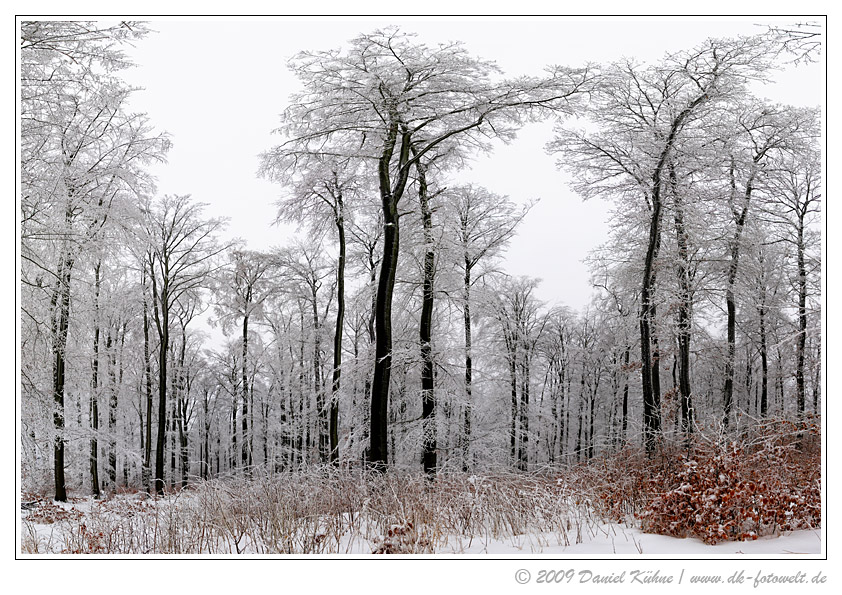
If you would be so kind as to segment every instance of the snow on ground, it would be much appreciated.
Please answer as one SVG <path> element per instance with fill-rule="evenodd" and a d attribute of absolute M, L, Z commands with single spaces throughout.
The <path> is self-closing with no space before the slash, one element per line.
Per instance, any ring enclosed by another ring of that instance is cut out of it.
<path fill-rule="evenodd" d="M 543 533 L 516 535 L 503 538 L 451 536 L 437 542 L 445 544 L 435 548 L 435 555 L 479 555 L 514 556 L 523 555 L 621 557 L 648 556 L 652 555 L 682 557 L 711 556 L 755 556 L 808 555 L 813 556 L 822 554 L 821 530 L 802 530 L 776 536 L 762 537 L 755 541 L 725 542 L 709 545 L 696 538 L 680 538 L 644 533 L 638 529 L 620 524 L 584 525 L 563 535 Z M 60 554 L 68 549 L 68 532 L 73 535 L 104 502 L 87 498 L 65 503 L 44 502 L 40 517 L 32 515 L 38 511 L 21 511 L 20 542 L 39 543 L 39 553 Z M 118 508 L 103 508 L 98 514 L 105 514 L 117 524 L 139 514 L 152 513 L 156 505 L 154 500 L 135 497 L 117 497 Z M 340 554 L 369 555 L 383 542 L 360 534 L 345 533 L 335 551 Z M 266 550 L 247 538 L 236 547 L 242 554 L 259 554 Z M 223 545 L 217 553 L 236 552 L 235 547 L 227 548 Z M 186 502 L 177 500 L 169 503 L 178 507 Z M 80 540 L 76 532 L 76 544 Z"/>
<path fill-rule="evenodd" d="M 605 524 L 595 535 L 583 535 L 581 543 L 559 544 L 555 536 L 533 535 L 524 535 L 484 542 L 477 540 L 470 542 L 464 539 L 452 549 L 461 554 L 487 554 L 500 555 L 521 554 L 606 556 L 665 555 L 681 557 L 703 555 L 723 556 L 746 555 L 775 556 L 793 554 L 821 554 L 821 530 L 803 530 L 777 536 L 762 537 L 755 541 L 733 542 L 723 542 L 713 545 L 706 544 L 697 538 L 681 538 L 643 533 L 638 529 L 616 524 Z"/>

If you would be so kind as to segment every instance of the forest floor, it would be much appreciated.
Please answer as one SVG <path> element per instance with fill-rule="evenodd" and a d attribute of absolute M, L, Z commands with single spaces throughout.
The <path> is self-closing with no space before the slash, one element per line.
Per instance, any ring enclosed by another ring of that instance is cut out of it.
<path fill-rule="evenodd" d="M 593 495 L 552 477 L 513 475 L 486 476 L 444 475 L 432 483 L 417 474 L 364 479 L 348 474 L 307 472 L 289 475 L 270 475 L 244 480 L 199 482 L 185 490 L 169 492 L 157 499 L 141 492 L 117 494 L 101 499 L 78 496 L 65 503 L 23 493 L 19 530 L 20 549 L 22 554 L 234 554 L 257 555 L 290 554 L 413 554 L 516 555 L 523 554 L 617 556 L 678 555 L 816 555 L 822 552 L 821 528 L 782 530 L 773 526 L 745 541 L 718 540 L 707 543 L 693 536 L 678 537 L 645 532 L 637 514 L 610 521 L 594 504 Z"/>

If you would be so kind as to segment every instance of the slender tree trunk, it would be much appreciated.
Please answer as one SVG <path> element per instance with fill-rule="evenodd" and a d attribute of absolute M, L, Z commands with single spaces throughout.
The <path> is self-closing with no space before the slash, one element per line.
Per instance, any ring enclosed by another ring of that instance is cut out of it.
<path fill-rule="evenodd" d="M 248 332 L 250 299 L 250 287 L 247 291 L 247 296 L 244 311 L 242 331 L 242 356 L 241 379 L 243 410 L 241 422 L 242 426 L 242 438 L 241 455 L 242 465 L 246 470 L 247 474 L 250 473 L 249 464 L 249 423 L 248 414 L 249 410 L 248 397 L 249 393 L 248 386 L 247 364 L 248 362 Z"/>
<path fill-rule="evenodd" d="M 653 358 L 651 349 L 652 333 L 652 325 L 655 317 L 654 309 L 655 276 L 654 265 L 660 244 L 660 225 L 661 221 L 663 173 L 672 152 L 674 143 L 686 120 L 697 107 L 707 100 L 708 94 L 706 90 L 701 93 L 683 110 L 673 120 L 657 163 L 652 174 L 651 210 L 649 236 L 645 260 L 641 296 L 640 334 L 641 338 L 642 385 L 644 412 L 644 443 L 648 454 L 653 454 L 661 429 L 659 378 L 652 373 L 657 374 L 657 358 Z"/>
<path fill-rule="evenodd" d="M 807 285 L 806 270 L 804 252 L 804 212 L 799 213 L 797 244 L 798 290 L 798 336 L 796 348 L 796 397 L 797 415 L 802 416 L 805 410 L 805 354 L 807 319 L 806 307 Z"/>
<path fill-rule="evenodd" d="M 821 380 L 821 338 L 818 339 L 815 380 L 813 386 L 813 411 L 815 414 L 819 414 L 819 404 Z"/>
<path fill-rule="evenodd" d="M 517 358 L 514 344 L 512 339 L 507 337 L 506 342 L 507 342 L 510 377 L 511 395 L 511 421 L 510 444 L 512 463 L 516 465 L 518 461 L 517 453 L 518 435 L 517 427 L 518 417 L 518 411 L 517 372 Z"/>
<path fill-rule="evenodd" d="M 166 280 L 164 280 L 159 305 L 155 310 L 160 337 L 159 354 L 159 388 L 158 423 L 156 446 L 155 491 L 159 496 L 164 492 L 164 473 L 167 418 L 167 364 L 169 348 L 169 293 Z M 154 286 L 156 282 L 153 275 L 153 292 L 157 293 Z"/>
<path fill-rule="evenodd" d="M 116 445 L 117 437 L 116 417 L 118 401 L 116 370 L 117 363 L 113 339 L 112 330 L 109 328 L 106 340 L 106 347 L 107 357 L 109 364 L 109 384 L 108 431 L 108 477 L 110 485 L 112 491 L 116 490 L 117 480 L 117 449 Z"/>
<path fill-rule="evenodd" d="M 680 399 L 681 421 L 681 429 L 687 439 L 693 430 L 693 420 L 690 375 L 690 355 L 692 324 L 691 284 L 689 266 L 689 240 L 684 219 L 684 206 L 677 185 L 674 167 L 670 163 L 670 176 L 675 206 L 674 216 L 679 256 L 677 271 L 679 290 L 679 302 L 677 315 L 679 379 L 678 384 Z"/>
<path fill-rule="evenodd" d="M 90 466 L 91 488 L 94 498 L 100 498 L 101 494 L 98 473 L 98 444 L 99 422 L 98 402 L 99 390 L 99 362 L 100 325 L 99 302 L 101 284 L 100 280 L 101 262 L 97 263 L 94 269 L 95 275 L 94 314 L 95 321 L 93 350 L 90 410 L 90 422 L 92 434 L 90 445 Z"/>
<path fill-rule="evenodd" d="M 724 375 L 725 379 L 723 393 L 723 426 L 728 429 L 733 404 L 734 366 L 736 347 L 736 307 L 734 291 L 739 265 L 741 238 L 747 220 L 753 188 L 754 171 L 752 171 L 744 190 L 742 200 L 742 206 L 739 210 L 732 204 L 732 209 L 735 225 L 734 235 L 731 241 L 730 250 L 731 259 L 728 267 L 726 294 L 727 328 L 727 350 Z M 730 172 L 730 178 L 732 201 L 736 200 L 737 195 L 735 173 L 736 165 L 732 156 Z"/>
<path fill-rule="evenodd" d="M 185 361 L 187 342 L 186 328 L 182 324 L 182 342 L 179 357 L 179 368 L 177 398 L 175 404 L 177 412 L 176 416 L 178 436 L 181 471 L 181 485 L 182 489 L 186 487 L 188 483 L 189 464 L 187 448 L 188 444 L 186 427 L 187 403 L 189 387 L 189 382 L 185 368 Z"/>
<path fill-rule="evenodd" d="M 51 300 L 51 323 L 53 366 L 53 393 L 55 410 L 53 417 L 55 434 L 54 443 L 54 467 L 55 501 L 67 501 L 67 497 L 64 466 L 65 450 L 64 425 L 65 375 L 65 356 L 69 323 L 71 274 L 75 259 L 67 248 L 62 255 L 58 269 L 57 284 Z M 72 214 L 68 203 L 66 218 L 70 222 Z"/>
<path fill-rule="evenodd" d="M 529 410 L 530 388 L 529 384 L 530 380 L 530 351 L 525 349 L 522 359 L 521 397 L 520 410 L 520 430 L 519 465 L 521 470 L 527 471 L 529 466 Z"/>
<path fill-rule="evenodd" d="M 624 363 L 626 370 L 624 374 L 623 396 L 622 403 L 622 436 L 623 444 L 627 443 L 628 414 L 629 392 L 628 373 L 628 369 L 630 358 L 631 347 L 627 345 L 624 355 Z"/>
<path fill-rule="evenodd" d="M 316 400 L 317 418 L 316 422 L 319 458 L 322 463 L 327 462 L 329 457 L 328 434 L 328 412 L 326 408 L 324 389 L 321 373 L 322 369 L 320 334 L 320 321 L 319 317 L 316 285 L 311 286 L 312 298 L 314 346 L 313 357 L 313 377 Z"/>
<path fill-rule="evenodd" d="M 660 234 L 661 205 L 659 195 L 654 193 L 653 210 L 650 223 L 649 240 L 645 262 L 641 295 L 641 311 L 640 322 L 642 373 L 644 440 L 646 451 L 651 454 L 654 452 L 661 425 L 659 380 L 655 375 L 654 369 L 657 365 L 657 347 L 654 357 L 652 353 L 653 335 L 652 328 L 655 315 L 654 296 L 654 263 L 658 250 Z"/>
<path fill-rule="evenodd" d="M 464 265 L 464 284 L 463 288 L 464 308 L 465 367 L 465 394 L 464 415 L 462 437 L 462 468 L 466 473 L 472 464 L 470 452 L 472 417 L 472 329 L 470 299 L 471 277 L 471 262 L 466 253 Z"/>
<path fill-rule="evenodd" d="M 344 222 L 344 205 L 341 193 L 337 193 L 336 199 L 335 222 L 337 228 L 339 244 L 339 254 L 337 266 L 337 308 L 333 350 L 333 366 L 329 424 L 329 432 L 330 462 L 337 466 L 339 462 L 339 394 L 341 382 L 342 348 L 345 307 L 345 280 L 346 246 Z"/>
<path fill-rule="evenodd" d="M 759 414 L 761 418 L 767 417 L 768 403 L 768 344 L 766 330 L 766 300 L 767 296 L 766 291 L 766 281 L 764 255 L 761 247 L 759 255 L 761 273 L 760 294 L 760 303 L 758 308 L 759 326 L 760 351 L 761 367 L 761 388 L 759 408 Z"/>
<path fill-rule="evenodd" d="M 153 405 L 152 377 L 150 352 L 149 329 L 148 303 L 145 290 L 144 290 L 143 307 L 144 358 L 144 372 L 146 403 L 146 418 L 144 452 L 142 478 L 142 482 L 145 489 L 150 490 L 152 429 Z"/>
<path fill-rule="evenodd" d="M 418 174 L 419 198 L 425 243 L 424 258 L 422 307 L 419 331 L 422 365 L 421 376 L 423 452 L 422 456 L 424 472 L 430 475 L 435 474 L 437 463 L 437 454 L 436 401 L 434 389 L 434 365 L 431 341 L 434 297 L 435 256 L 433 247 L 432 214 L 426 178 L 426 168 L 419 160 L 415 165 Z"/>

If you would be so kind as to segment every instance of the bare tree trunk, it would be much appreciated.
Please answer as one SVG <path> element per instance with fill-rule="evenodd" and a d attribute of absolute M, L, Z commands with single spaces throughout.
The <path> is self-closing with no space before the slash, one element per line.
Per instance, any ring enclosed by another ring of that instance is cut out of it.
<path fill-rule="evenodd" d="M 420 160 L 416 164 L 416 170 L 418 174 L 419 196 L 425 243 L 424 254 L 423 287 L 422 306 L 419 331 L 422 365 L 421 376 L 423 453 L 422 455 L 424 472 L 430 475 L 435 474 L 437 463 L 437 433 L 435 412 L 436 408 L 436 401 L 434 389 L 434 365 L 431 342 L 434 295 L 435 258 L 433 246 L 432 221 L 432 213 L 426 178 L 426 169 Z"/>
<path fill-rule="evenodd" d="M 242 426 L 242 438 L 241 455 L 242 465 L 246 470 L 246 474 L 250 473 L 249 466 L 249 432 L 248 413 L 249 409 L 248 398 L 249 393 L 248 388 L 247 363 L 248 361 L 248 330 L 249 316 L 248 311 L 250 304 L 249 300 L 251 288 L 249 288 L 244 309 L 242 332 L 242 356 L 241 379 L 243 409 L 241 422 Z"/>
<path fill-rule="evenodd" d="M 333 366 L 329 422 L 329 434 L 330 462 L 338 466 L 339 458 L 339 394 L 341 382 L 342 348 L 343 332 L 345 309 L 345 280 L 346 246 L 344 222 L 344 205 L 341 193 L 337 193 L 336 200 L 335 221 L 337 228 L 339 244 L 339 253 L 337 267 L 337 308 L 333 350 Z"/>
<path fill-rule="evenodd" d="M 674 165 L 670 163 L 669 170 L 675 208 L 674 217 L 679 257 L 677 271 L 679 290 L 679 302 L 677 315 L 678 339 L 679 386 L 681 418 L 681 429 L 687 440 L 689 446 L 690 435 L 693 431 L 693 420 L 690 375 L 690 354 L 692 323 L 691 285 L 689 265 L 689 240 L 684 218 L 684 207 L 681 194 L 678 189 Z"/>
<path fill-rule="evenodd" d="M 313 377 L 316 400 L 317 417 L 316 421 L 318 448 L 320 462 L 324 463 L 328 461 L 329 456 L 328 437 L 328 413 L 326 408 L 324 390 L 321 374 L 322 365 L 321 358 L 320 327 L 316 286 L 312 285 L 312 298 L 314 347 L 313 356 Z"/>
<path fill-rule="evenodd" d="M 107 357 L 109 364 L 109 397 L 108 420 L 108 478 L 112 491 L 116 490 L 117 474 L 116 464 L 117 460 L 116 443 L 116 414 L 118 401 L 116 371 L 116 355 L 113 342 L 112 328 L 109 328 L 106 340 L 106 347 Z"/>
<path fill-rule="evenodd" d="M 71 272 L 75 261 L 68 248 L 62 255 L 58 269 L 56 288 L 51 299 L 51 323 L 53 366 L 53 395 L 55 408 L 53 417 L 55 434 L 54 443 L 54 467 L 55 501 L 67 501 L 64 462 L 65 447 L 64 428 L 65 372 L 65 355 L 69 321 Z M 67 220 L 69 221 L 72 215 L 68 204 Z"/>
<path fill-rule="evenodd" d="M 462 468 L 466 473 L 472 465 L 470 453 L 472 414 L 472 329 L 470 299 L 471 277 L 471 264 L 467 253 L 464 259 L 464 284 L 463 288 L 464 308 L 465 365 L 465 397 L 462 439 Z"/>
<path fill-rule="evenodd" d="M 164 280 L 159 305 L 155 310 L 156 321 L 159 331 L 160 338 L 159 355 L 159 391 L 158 426 L 156 448 L 155 491 L 158 495 L 162 494 L 164 489 L 164 463 L 167 421 L 167 363 L 169 348 L 169 294 L 166 280 Z M 153 293 L 157 295 L 155 278 L 153 274 Z"/>
<path fill-rule="evenodd" d="M 796 397 L 797 415 L 802 416 L 805 410 L 805 354 L 807 319 L 806 307 L 807 287 L 806 271 L 804 254 L 805 250 L 804 243 L 804 220 L 805 212 L 799 213 L 797 244 L 798 288 L 798 336 L 796 350 Z"/>
<path fill-rule="evenodd" d="M 529 467 L 529 409 L 530 389 L 529 385 L 530 377 L 530 354 L 528 350 L 524 350 L 524 354 L 521 361 L 522 367 L 521 390 L 520 415 L 520 434 L 519 457 L 519 466 L 521 470 L 527 471 Z"/>
<path fill-rule="evenodd" d="M 657 353 L 653 358 L 652 349 L 652 327 L 655 314 L 655 307 L 653 301 L 654 288 L 653 271 L 654 261 L 657 254 L 660 234 L 659 227 L 660 223 L 661 205 L 659 200 L 654 201 L 650 224 L 649 242 L 646 256 L 641 294 L 641 309 L 640 322 L 642 373 L 644 437 L 644 443 L 648 453 L 654 453 L 657 438 L 660 433 L 661 420 L 660 411 L 660 390 L 656 385 L 660 382 L 654 375 L 654 369 L 657 365 Z"/>
<path fill-rule="evenodd" d="M 741 238 L 747 220 L 753 188 L 754 171 L 749 177 L 744 190 L 742 207 L 738 209 L 733 203 L 737 195 L 735 173 L 736 167 L 734 157 L 731 158 L 730 177 L 732 204 L 731 208 L 735 224 L 734 236 L 731 241 L 730 250 L 731 259 L 729 265 L 727 278 L 726 297 L 727 325 L 727 349 L 725 367 L 725 380 L 723 392 L 723 424 L 726 429 L 729 425 L 733 402 L 734 364 L 736 348 L 735 328 L 736 324 L 736 306 L 734 292 L 739 263 Z"/>
<path fill-rule="evenodd" d="M 90 410 L 90 422 L 92 434 L 90 445 L 90 466 L 91 488 L 94 498 L 99 498 L 101 494 L 98 473 L 98 443 L 99 421 L 98 401 L 99 391 L 99 362 L 100 324 L 99 304 L 100 290 L 101 285 L 100 280 L 101 262 L 97 262 L 94 269 L 95 277 L 94 312 L 95 321 L 93 350 Z"/>
<path fill-rule="evenodd" d="M 397 207 L 404 190 L 408 175 L 407 165 L 410 146 L 408 132 L 404 131 L 401 137 L 398 177 L 393 188 L 390 173 L 391 164 L 397 138 L 399 124 L 397 112 L 389 113 L 390 123 L 378 163 L 379 188 L 384 219 L 384 250 L 376 298 L 375 321 L 376 337 L 374 375 L 372 385 L 370 431 L 370 443 L 367 460 L 373 470 L 384 471 L 388 463 L 388 418 L 389 394 L 392 360 L 392 337 L 391 310 L 398 259 L 399 237 L 399 219 Z"/>
<path fill-rule="evenodd" d="M 153 406 L 152 379 L 150 351 L 148 305 L 145 289 L 144 291 L 143 306 L 144 357 L 144 372 L 146 403 L 146 416 L 145 437 L 142 479 L 142 483 L 145 489 L 150 489 L 152 428 Z"/>

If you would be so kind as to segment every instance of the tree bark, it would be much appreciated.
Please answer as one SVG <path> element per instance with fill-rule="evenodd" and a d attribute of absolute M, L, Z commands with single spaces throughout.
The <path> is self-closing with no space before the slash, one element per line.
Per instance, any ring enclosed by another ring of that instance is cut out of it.
<path fill-rule="evenodd" d="M 249 407 L 248 402 L 248 377 L 247 373 L 248 351 L 248 331 L 251 288 L 246 289 L 246 301 L 244 305 L 244 310 L 242 332 L 242 356 L 241 379 L 243 410 L 241 422 L 242 426 L 242 434 L 241 457 L 242 465 L 246 472 L 250 474 L 249 463 L 249 458 L 250 450 L 248 414 Z"/>
<path fill-rule="evenodd" d="M 679 301 L 677 314 L 679 379 L 678 384 L 680 399 L 681 421 L 681 429 L 687 440 L 693 431 L 693 419 L 690 374 L 690 353 L 692 326 L 691 284 L 689 266 L 689 240 L 684 218 L 684 207 L 681 195 L 678 190 L 674 165 L 670 163 L 669 171 L 674 200 L 674 218 L 678 248 L 679 259 L 677 269 L 677 273 L 679 289 Z"/>
<path fill-rule="evenodd" d="M 333 348 L 333 363 L 329 423 L 329 434 L 330 462 L 337 466 L 339 462 L 339 394 L 341 382 L 342 348 L 345 307 L 345 286 L 346 245 L 344 221 L 344 206 L 341 192 L 336 193 L 335 223 L 337 227 L 339 246 L 339 253 L 337 267 L 337 309 Z"/>
<path fill-rule="evenodd" d="M 797 255 L 798 277 L 798 334 L 796 350 L 796 399 L 797 415 L 802 416 L 805 410 L 805 354 L 807 319 L 806 307 L 807 287 L 807 282 L 804 252 L 804 219 L 806 212 L 806 204 L 804 210 L 798 214 L 799 216 L 797 232 Z"/>
<path fill-rule="evenodd" d="M 472 464 L 470 453 L 472 414 L 472 327 L 470 301 L 471 275 L 471 262 L 466 252 L 464 260 L 464 284 L 463 288 L 464 312 L 465 364 L 465 397 L 462 439 L 462 466 L 463 472 L 467 472 Z"/>
<path fill-rule="evenodd" d="M 732 213 L 735 224 L 734 236 L 731 241 L 730 250 L 731 259 L 729 265 L 727 278 L 726 297 L 727 325 L 727 349 L 724 375 L 725 379 L 723 393 L 723 426 L 727 429 L 729 425 L 733 402 L 734 366 L 736 347 L 736 306 L 734 292 L 739 265 L 741 238 L 748 216 L 753 187 L 755 168 L 760 157 L 758 154 L 752 162 L 752 171 L 747 181 L 743 194 L 742 206 L 738 209 L 733 203 L 737 196 L 735 173 L 736 166 L 734 158 L 731 158 L 730 179 L 732 198 Z"/>
<path fill-rule="evenodd" d="M 422 367 L 421 374 L 422 418 L 422 460 L 424 472 L 429 475 L 436 474 L 437 454 L 436 402 L 434 388 L 434 365 L 431 342 L 434 295 L 435 256 L 433 247 L 432 216 L 426 178 L 426 169 L 420 160 L 415 163 L 419 185 L 419 198 L 424 236 L 424 261 L 422 306 L 419 331 Z"/>
<path fill-rule="evenodd" d="M 153 405 L 152 377 L 151 366 L 149 332 L 149 327 L 148 304 L 145 290 L 144 289 L 143 306 L 144 359 L 144 371 L 146 402 L 146 415 L 145 438 L 142 478 L 142 482 L 145 489 L 150 490 L 152 427 Z"/>
<path fill-rule="evenodd" d="M 709 97 L 705 90 L 676 116 L 672 122 L 657 163 L 652 173 L 651 208 L 649 236 L 645 260 L 641 296 L 640 335 L 641 336 L 642 386 L 644 410 L 644 442 L 647 453 L 653 454 L 661 431 L 660 397 L 659 380 L 657 376 L 657 358 L 653 358 L 652 349 L 652 326 L 655 316 L 654 307 L 655 275 L 653 267 L 660 244 L 660 221 L 661 223 L 663 173 L 673 149 L 674 143 L 686 120 L 694 110 Z"/>
<path fill-rule="evenodd" d="M 99 305 L 100 289 L 100 278 L 101 262 L 97 262 L 94 269 L 95 275 L 94 316 L 95 320 L 94 333 L 90 411 L 90 422 L 92 435 L 90 443 L 90 466 L 91 488 L 94 498 L 99 498 L 101 494 L 98 473 L 98 443 L 99 421 L 98 403 L 99 383 L 99 359 L 100 325 Z"/>
<path fill-rule="evenodd" d="M 158 423 L 156 445 L 156 461 L 154 482 L 156 494 L 161 495 L 164 489 L 164 475 L 167 410 L 167 364 L 169 348 L 169 293 L 168 280 L 164 278 L 160 295 L 157 291 L 155 275 L 152 275 L 153 289 L 153 294 L 159 297 L 154 312 L 160 340 L 159 351 L 159 384 Z"/>
<path fill-rule="evenodd" d="M 75 259 L 67 248 L 62 255 L 59 263 L 56 287 L 51 298 L 51 308 L 52 312 L 51 323 L 53 366 L 53 395 L 55 408 L 53 418 L 55 434 L 54 443 L 54 477 L 56 501 L 67 501 L 67 497 L 64 466 L 65 445 L 64 430 L 65 370 L 66 361 L 65 356 L 67 341 L 69 319 L 71 274 Z M 66 218 L 68 222 L 72 216 L 69 205 Z"/>
<path fill-rule="evenodd" d="M 118 399 L 117 389 L 116 368 L 117 365 L 114 344 L 114 337 L 110 327 L 106 339 L 106 347 L 107 357 L 109 364 L 108 368 L 109 372 L 109 381 L 108 430 L 108 478 L 112 492 L 116 490 L 117 472 L 117 456 L 116 447 L 117 437 L 116 418 Z"/>
<path fill-rule="evenodd" d="M 404 132 L 402 136 L 397 178 L 393 189 L 390 173 L 391 162 L 396 143 L 399 124 L 396 114 L 390 113 L 390 123 L 378 163 L 378 176 L 382 210 L 384 217 L 384 249 L 376 297 L 375 320 L 376 337 L 374 375 L 372 385 L 370 431 L 370 444 L 367 458 L 371 468 L 376 471 L 384 472 L 388 464 L 388 418 L 389 394 L 392 360 L 392 339 L 391 310 L 398 259 L 399 237 L 399 219 L 397 207 L 405 186 L 408 174 L 407 165 L 409 150 L 409 134 Z"/>

